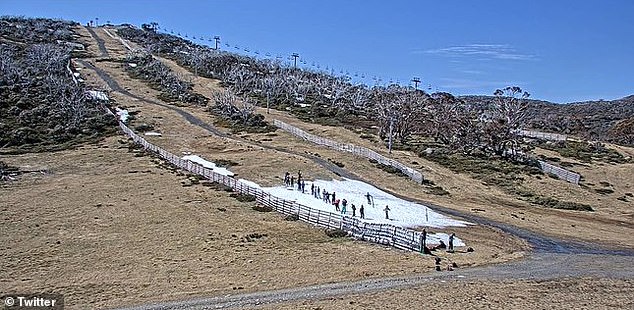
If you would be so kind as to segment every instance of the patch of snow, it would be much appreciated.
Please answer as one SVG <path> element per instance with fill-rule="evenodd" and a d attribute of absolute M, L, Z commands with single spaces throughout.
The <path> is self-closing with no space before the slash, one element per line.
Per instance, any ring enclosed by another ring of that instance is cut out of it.
<path fill-rule="evenodd" d="M 129 63 L 128 65 L 133 68 L 137 67 L 137 64 L 135 63 Z"/>
<path fill-rule="evenodd" d="M 127 110 L 116 107 L 115 110 L 115 112 L 121 122 L 127 122 L 128 118 L 129 118 L 129 114 Z"/>
<path fill-rule="evenodd" d="M 356 206 L 356 218 L 364 222 L 382 224 L 389 224 L 406 228 L 423 227 L 443 228 L 448 227 L 463 227 L 472 223 L 453 219 L 438 213 L 423 205 L 401 199 L 383 191 L 369 184 L 359 181 L 345 179 L 341 181 L 337 180 L 327 181 L 323 180 L 307 181 L 305 194 L 295 188 L 283 186 L 271 187 L 261 187 L 256 183 L 244 180 L 239 180 L 247 185 L 260 188 L 271 195 L 291 201 L 319 210 L 336 213 L 334 205 L 325 202 L 321 199 L 311 195 L 310 188 L 313 183 L 323 192 L 324 188 L 330 193 L 335 192 L 337 199 L 348 201 L 346 216 L 352 216 L 351 204 Z M 427 244 L 438 244 L 441 239 L 447 246 L 449 235 L 444 233 L 428 233 Z M 454 246 L 465 246 L 464 242 L 457 237 L 454 237 Z M 364 207 L 365 219 L 359 219 L 359 209 L 362 204 Z M 386 205 L 390 208 L 389 219 L 386 219 L 384 209 Z M 367 193 L 370 193 L 373 204 L 368 204 Z"/>
<path fill-rule="evenodd" d="M 146 136 L 162 136 L 162 134 L 157 132 L 147 132 L 143 134 Z"/>
<path fill-rule="evenodd" d="M 197 155 L 187 155 L 182 157 L 182 159 L 191 161 L 199 164 L 206 168 L 212 169 L 214 172 L 223 175 L 228 176 L 232 176 L 235 174 L 234 173 L 225 168 L 219 167 L 218 167 L 212 162 L 206 160 Z"/>
<path fill-rule="evenodd" d="M 104 92 L 92 90 L 88 90 L 90 91 L 86 91 L 87 96 L 94 100 L 98 100 L 109 101 L 109 99 L 107 95 Z"/>
<path fill-rule="evenodd" d="M 80 77 L 80 73 L 78 72 L 74 72 L 73 74 L 76 78 Z"/>
<path fill-rule="evenodd" d="M 298 105 L 303 108 L 312 106 L 309 104 L 305 104 L 301 103 L 299 104 Z"/>
<path fill-rule="evenodd" d="M 325 211 L 335 212 L 334 206 L 310 195 L 310 187 L 313 183 L 323 192 L 324 188 L 330 193 L 335 192 L 337 199 L 346 199 L 348 203 L 348 214 L 352 215 L 350 207 L 353 203 L 357 208 L 357 214 L 359 206 L 364 205 L 366 221 L 375 223 L 390 224 L 405 227 L 415 227 L 419 226 L 441 228 L 449 226 L 463 227 L 470 223 L 449 218 L 434 211 L 425 206 L 398 198 L 371 185 L 360 181 L 345 179 L 341 181 L 337 180 L 325 181 L 320 179 L 313 182 L 306 182 L 306 194 L 285 186 L 263 188 L 264 191 L 278 197 L 297 202 L 301 204 Z M 389 219 L 385 219 L 384 209 L 386 205 L 390 207 Z M 373 204 L 369 206 L 366 194 L 370 193 Z"/>
<path fill-rule="evenodd" d="M 243 184 L 254 188 L 261 188 L 260 185 L 254 182 L 243 179 L 239 179 L 238 181 Z"/>

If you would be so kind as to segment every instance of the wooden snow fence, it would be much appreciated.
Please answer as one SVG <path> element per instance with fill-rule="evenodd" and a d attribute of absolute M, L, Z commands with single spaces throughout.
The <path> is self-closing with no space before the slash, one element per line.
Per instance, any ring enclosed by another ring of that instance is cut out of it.
<path fill-rule="evenodd" d="M 529 130 L 518 130 L 517 133 L 522 136 L 541 139 L 545 140 L 558 141 L 566 141 L 568 138 L 568 136 L 563 134 L 549 133 L 537 131 Z"/>
<path fill-rule="evenodd" d="M 287 215 L 297 215 L 299 220 L 320 227 L 331 229 L 340 229 L 345 231 L 351 236 L 358 239 L 380 244 L 392 246 L 401 250 L 421 251 L 422 239 L 421 232 L 416 231 L 388 224 L 380 224 L 363 222 L 359 219 L 313 208 L 274 196 L 259 189 L 245 184 L 231 177 L 216 173 L 212 169 L 206 168 L 199 164 L 179 157 L 150 143 L 127 127 L 123 122 L 119 122 L 122 131 L 140 145 L 180 168 L 201 176 L 213 182 L 217 182 L 231 188 L 236 192 L 255 196 L 257 205 L 267 206 L 280 213 Z"/>
<path fill-rule="evenodd" d="M 382 164 L 394 167 L 410 177 L 413 180 L 419 183 L 423 183 L 424 176 L 419 172 L 414 169 L 394 160 L 377 153 L 367 148 L 351 144 L 341 143 L 314 135 L 306 132 L 298 128 L 278 120 L 274 120 L 274 125 L 279 128 L 293 135 L 313 143 L 331 148 L 340 151 L 352 153 L 355 155 L 374 160 Z"/>
<path fill-rule="evenodd" d="M 553 174 L 557 176 L 557 177 L 566 181 L 575 184 L 579 184 L 581 176 L 579 174 L 565 169 L 548 163 L 543 161 L 539 160 L 540 167 L 543 172 L 549 174 Z"/>

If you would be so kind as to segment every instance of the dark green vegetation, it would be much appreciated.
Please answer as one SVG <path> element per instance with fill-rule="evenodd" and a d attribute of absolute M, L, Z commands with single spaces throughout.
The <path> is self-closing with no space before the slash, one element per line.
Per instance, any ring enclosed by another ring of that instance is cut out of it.
<path fill-rule="evenodd" d="M 254 202 L 256 201 L 256 197 L 253 195 L 246 194 L 242 193 L 233 193 L 229 196 L 232 197 L 241 202 Z"/>
<path fill-rule="evenodd" d="M 330 237 L 333 238 L 342 238 L 347 236 L 349 234 L 345 231 L 343 230 L 336 228 L 338 229 L 325 229 L 325 234 Z"/>
<path fill-rule="evenodd" d="M 0 22 L 0 114 L 0 149 L 4 152 L 24 152 L 58 150 L 66 148 L 116 132 L 116 119 L 103 110 L 100 105 L 108 103 L 92 99 L 84 85 L 74 79 L 70 59 L 73 51 L 83 51 L 83 45 L 76 43 L 72 28 L 76 23 L 45 19 L 29 19 L 13 17 L 1 17 Z"/>
<path fill-rule="evenodd" d="M 588 211 L 594 211 L 590 205 L 572 202 L 563 201 L 550 197 L 539 195 L 523 187 L 522 184 L 526 177 L 534 176 L 539 177 L 543 174 L 539 168 L 536 161 L 531 161 L 527 164 L 521 163 L 516 163 L 500 158 L 493 158 L 486 156 L 471 155 L 471 156 L 443 151 L 437 144 L 422 144 L 419 148 L 427 151 L 419 151 L 419 156 L 423 157 L 446 167 L 457 173 L 465 173 L 483 182 L 481 183 L 488 186 L 495 186 L 502 189 L 506 192 L 516 196 L 520 199 L 533 204 L 551 208 L 571 210 Z"/>
<path fill-rule="evenodd" d="M 601 143 L 578 142 L 572 141 L 562 141 L 558 142 L 542 142 L 537 145 L 540 147 L 549 150 L 557 152 L 563 157 L 576 159 L 583 162 L 590 163 L 594 161 L 609 163 L 616 163 L 620 164 L 630 162 L 632 160 L 626 158 L 621 154 L 615 150 L 605 147 L 605 145 Z"/>
<path fill-rule="evenodd" d="M 401 171 L 401 170 L 392 166 L 383 164 L 378 162 L 377 160 L 371 159 L 368 161 L 373 164 L 378 168 L 391 174 L 394 174 L 403 177 L 409 178 L 409 176 Z"/>

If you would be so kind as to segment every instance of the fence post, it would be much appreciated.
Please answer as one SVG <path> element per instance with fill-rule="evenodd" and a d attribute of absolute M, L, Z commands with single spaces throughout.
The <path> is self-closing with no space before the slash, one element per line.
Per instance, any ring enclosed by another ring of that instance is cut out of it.
<path fill-rule="evenodd" d="M 394 230 L 392 234 L 392 241 L 394 247 L 395 244 L 397 227 L 395 225 Z"/>

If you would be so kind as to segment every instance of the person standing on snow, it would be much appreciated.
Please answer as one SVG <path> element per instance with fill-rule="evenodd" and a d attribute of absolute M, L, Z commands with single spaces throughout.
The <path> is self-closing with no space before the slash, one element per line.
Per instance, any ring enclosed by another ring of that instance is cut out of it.
<path fill-rule="evenodd" d="M 387 204 L 385 208 L 384 207 L 385 214 L 385 218 L 388 219 L 389 219 L 389 211 L 391 210 Z"/>
<path fill-rule="evenodd" d="M 336 198 L 335 196 L 335 192 L 333 191 L 331 195 L 332 195 L 332 201 L 334 202 Z"/>
<path fill-rule="evenodd" d="M 360 207 L 359 212 L 360 210 L 360 218 L 362 219 L 366 218 L 364 216 L 364 208 L 363 203 Z"/>
<path fill-rule="evenodd" d="M 453 252 L 454 250 L 454 244 L 453 244 L 455 236 L 455 233 L 452 233 L 449 237 L 448 242 L 449 246 L 448 248 L 448 252 Z"/>
<path fill-rule="evenodd" d="M 347 212 L 347 201 L 348 200 L 344 199 L 342 201 L 342 207 L 341 212 L 342 214 L 346 214 Z"/>
<path fill-rule="evenodd" d="M 334 203 L 335 209 L 336 211 L 340 211 L 339 204 L 340 204 L 340 200 L 338 198 L 337 200 L 333 200 L 333 205 Z"/>
<path fill-rule="evenodd" d="M 356 206 L 353 204 L 351 204 L 352 213 L 352 217 L 355 217 L 356 215 Z"/>
<path fill-rule="evenodd" d="M 293 188 L 294 186 L 295 179 L 294 176 L 291 176 L 290 181 L 290 187 Z"/>
<path fill-rule="evenodd" d="M 365 195 L 367 199 L 369 205 L 371 205 L 372 204 L 371 199 L 372 201 L 372 197 L 368 191 L 366 195 Z"/>
<path fill-rule="evenodd" d="M 311 195 L 314 196 L 315 196 L 315 186 L 313 182 L 311 185 Z"/>

